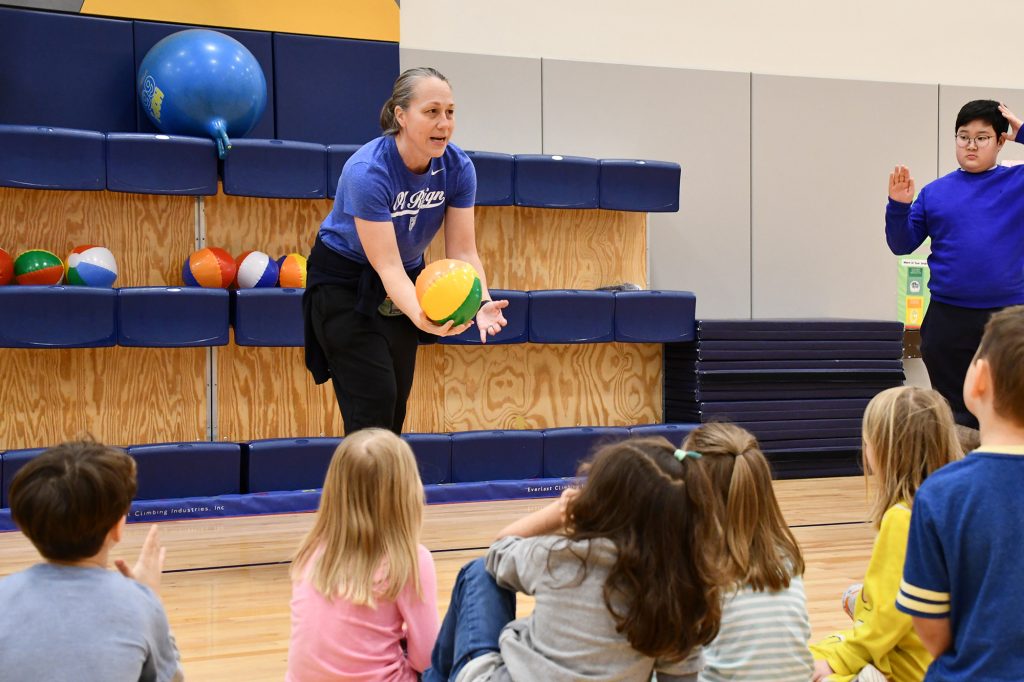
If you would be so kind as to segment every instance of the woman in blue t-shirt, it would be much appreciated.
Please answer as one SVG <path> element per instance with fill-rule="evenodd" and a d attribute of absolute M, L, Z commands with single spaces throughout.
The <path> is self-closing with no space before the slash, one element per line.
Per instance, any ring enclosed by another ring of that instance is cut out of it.
<path fill-rule="evenodd" d="M 474 206 L 476 187 L 475 168 L 465 153 L 450 142 L 455 127 L 453 94 L 446 78 L 433 68 L 421 67 L 402 72 L 381 112 L 383 135 L 358 149 L 343 167 L 332 212 L 323 220 L 308 262 L 307 288 L 303 300 L 305 326 L 306 363 L 317 384 L 332 380 L 347 434 L 366 427 L 383 427 L 401 433 L 414 372 L 417 347 L 422 334 L 432 337 L 459 334 L 472 325 L 435 324 L 427 318 L 418 301 L 413 282 L 424 266 L 424 251 L 444 223 L 446 256 L 473 264 L 480 276 L 484 301 L 476 317 L 482 343 L 507 324 L 502 312 L 508 301 L 491 301 L 475 241 Z"/>

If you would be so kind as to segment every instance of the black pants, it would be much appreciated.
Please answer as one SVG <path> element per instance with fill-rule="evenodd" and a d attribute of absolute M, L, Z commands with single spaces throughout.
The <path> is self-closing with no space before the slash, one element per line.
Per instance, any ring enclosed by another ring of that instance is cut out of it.
<path fill-rule="evenodd" d="M 334 389 L 342 415 L 346 435 L 363 428 L 378 427 L 401 433 L 414 374 L 419 331 L 405 315 L 389 317 L 377 313 L 367 316 L 355 310 L 357 296 L 355 292 L 340 286 L 320 285 L 310 292 L 312 296 L 312 328 L 327 357 Z"/>
<path fill-rule="evenodd" d="M 978 428 L 977 418 L 966 409 L 963 398 L 963 387 L 966 374 L 982 338 L 985 325 L 992 314 L 1002 309 L 976 309 L 959 307 L 932 300 L 921 328 L 921 351 L 933 388 L 946 398 L 952 408 L 956 423 L 973 428 Z"/>

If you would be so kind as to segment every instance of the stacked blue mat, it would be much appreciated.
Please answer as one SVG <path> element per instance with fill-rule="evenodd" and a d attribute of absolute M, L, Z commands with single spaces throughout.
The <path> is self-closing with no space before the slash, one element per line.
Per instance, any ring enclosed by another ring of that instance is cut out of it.
<path fill-rule="evenodd" d="M 879 391 L 903 384 L 903 327 L 899 322 L 833 319 L 782 319 L 774 320 L 699 320 L 694 342 L 666 344 L 664 401 L 666 422 L 705 422 L 729 420 L 753 432 L 771 461 L 777 477 L 847 475 L 859 472 L 862 415 L 868 402 Z"/>

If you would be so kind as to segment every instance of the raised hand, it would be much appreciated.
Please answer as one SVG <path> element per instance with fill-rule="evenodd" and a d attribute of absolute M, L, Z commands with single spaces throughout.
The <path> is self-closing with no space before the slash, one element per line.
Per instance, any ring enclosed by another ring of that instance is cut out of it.
<path fill-rule="evenodd" d="M 910 174 L 909 168 L 902 165 L 896 166 L 889 178 L 889 197 L 895 201 L 909 204 L 913 202 L 915 194 L 915 188 L 914 181 Z"/>
<path fill-rule="evenodd" d="M 495 336 L 500 330 L 507 325 L 507 321 L 501 311 L 509 305 L 508 299 L 489 302 L 483 305 L 478 312 L 476 318 L 480 333 L 480 337 L 481 343 L 486 343 L 487 335 Z"/>
<path fill-rule="evenodd" d="M 121 574 L 128 578 L 133 579 L 151 588 L 154 592 L 158 593 L 160 585 L 162 572 L 166 554 L 166 549 L 160 545 L 157 525 L 153 523 L 144 542 L 137 561 L 133 568 L 129 568 L 126 562 L 120 559 L 115 561 L 115 565 Z"/>
<path fill-rule="evenodd" d="M 1024 122 L 1012 112 L 1008 108 L 1006 105 L 1001 103 L 998 110 L 1006 117 L 1010 125 L 1010 129 L 1009 133 L 1002 133 L 1000 137 L 1002 142 L 1015 141 L 1018 133 L 1021 127 Z"/>

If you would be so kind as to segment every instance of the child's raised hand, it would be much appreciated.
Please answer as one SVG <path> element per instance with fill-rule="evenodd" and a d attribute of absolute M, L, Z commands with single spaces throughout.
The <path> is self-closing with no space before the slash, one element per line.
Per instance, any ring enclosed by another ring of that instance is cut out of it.
<path fill-rule="evenodd" d="M 912 203 L 915 195 L 915 186 L 908 167 L 901 165 L 895 167 L 894 171 L 889 175 L 889 196 L 892 200 L 903 203 Z"/>
<path fill-rule="evenodd" d="M 561 515 L 562 526 L 567 527 L 569 519 L 568 514 L 568 507 L 572 500 L 576 498 L 580 493 L 582 489 L 575 487 L 569 487 L 563 491 L 559 499 L 559 508 Z"/>
<path fill-rule="evenodd" d="M 133 579 L 149 587 L 157 594 L 159 590 L 162 571 L 166 554 L 166 549 L 160 545 L 157 525 L 153 523 L 144 542 L 137 561 L 133 568 L 129 568 L 126 562 L 120 559 L 115 561 L 115 565 L 121 574 L 128 578 Z"/>
<path fill-rule="evenodd" d="M 1008 108 L 1005 104 L 1000 103 L 999 110 L 1006 118 L 1010 125 L 1010 129 L 1009 133 L 1002 133 L 1000 137 L 1002 142 L 1015 141 L 1018 132 L 1024 122 L 1012 112 Z"/>

